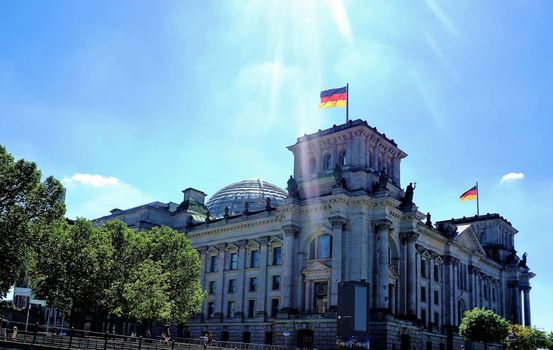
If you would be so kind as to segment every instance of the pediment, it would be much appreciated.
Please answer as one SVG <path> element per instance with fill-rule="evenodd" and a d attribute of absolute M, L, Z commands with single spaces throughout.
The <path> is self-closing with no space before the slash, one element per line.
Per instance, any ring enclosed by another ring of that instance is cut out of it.
<path fill-rule="evenodd" d="M 281 238 L 277 236 L 273 236 L 268 243 L 271 245 L 278 245 L 283 243 L 281 242 L 283 242 Z"/>
<path fill-rule="evenodd" d="M 207 251 L 208 254 L 210 255 L 214 255 L 219 253 L 219 251 L 214 247 L 212 246 L 211 245 Z"/>
<path fill-rule="evenodd" d="M 312 279 L 321 277 L 322 278 L 327 278 L 330 276 L 331 272 L 331 268 L 324 264 L 318 261 L 315 261 L 305 268 L 302 272 L 308 279 Z"/>
<path fill-rule="evenodd" d="M 236 245 L 232 243 L 228 243 L 227 248 L 226 246 L 226 251 L 229 252 L 233 252 L 238 251 L 238 246 L 236 246 Z"/>
<path fill-rule="evenodd" d="M 478 239 L 477 235 L 475 231 L 471 225 L 460 225 L 456 227 L 458 228 L 456 237 L 453 239 L 470 250 L 474 252 L 475 251 L 485 255 L 485 252 Z"/>
<path fill-rule="evenodd" d="M 246 246 L 249 249 L 256 249 L 260 247 L 260 243 L 255 240 L 249 240 Z"/>

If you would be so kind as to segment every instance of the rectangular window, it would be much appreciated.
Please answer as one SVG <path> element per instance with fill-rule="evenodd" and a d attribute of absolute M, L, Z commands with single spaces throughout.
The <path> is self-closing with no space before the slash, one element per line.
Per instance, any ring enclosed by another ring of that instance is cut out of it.
<path fill-rule="evenodd" d="M 425 278 L 426 278 L 426 261 L 422 259 L 421 260 L 421 276 Z"/>
<path fill-rule="evenodd" d="M 439 293 L 438 291 L 434 291 L 434 303 L 435 305 L 439 305 Z"/>
<path fill-rule="evenodd" d="M 421 302 L 426 302 L 426 289 L 425 287 L 421 287 Z"/>
<path fill-rule="evenodd" d="M 255 314 L 256 300 L 249 300 L 248 305 L 248 318 L 254 318 L 255 316 Z"/>
<path fill-rule="evenodd" d="M 252 292 L 256 291 L 257 287 L 257 278 L 255 277 L 251 277 L 249 280 L 249 291 Z"/>
<path fill-rule="evenodd" d="M 212 318 L 214 313 L 214 302 L 208 302 L 208 318 Z"/>
<path fill-rule="evenodd" d="M 218 268 L 218 256 L 216 255 L 212 255 L 210 258 L 210 272 L 217 272 Z"/>
<path fill-rule="evenodd" d="M 279 290 L 280 288 L 281 276 L 279 275 L 273 275 L 272 278 L 272 290 Z"/>
<path fill-rule="evenodd" d="M 426 319 L 426 311 L 425 309 L 421 309 L 421 320 L 424 325 L 426 325 L 427 320 Z"/>
<path fill-rule="evenodd" d="M 440 273 L 439 265 L 435 264 L 437 265 L 434 265 L 434 280 L 437 282 L 439 282 L 440 278 L 439 277 L 439 271 Z"/>
<path fill-rule="evenodd" d="M 228 282 L 228 293 L 233 294 L 231 293 L 235 293 L 236 289 L 236 280 L 234 279 L 230 279 Z"/>
<path fill-rule="evenodd" d="M 279 308 L 279 299 L 277 298 L 271 300 L 271 317 L 273 317 L 273 318 L 277 316 Z"/>
<path fill-rule="evenodd" d="M 211 281 L 209 282 L 209 286 L 208 293 L 211 294 L 215 294 L 216 290 L 216 281 Z"/>
<path fill-rule="evenodd" d="M 237 269 L 238 259 L 238 254 L 236 253 L 231 253 L 230 256 L 230 262 L 229 266 L 230 270 L 235 270 Z"/>
<path fill-rule="evenodd" d="M 257 250 L 253 250 L 251 251 L 250 262 L 250 267 L 253 268 L 259 267 L 259 251 Z"/>
<path fill-rule="evenodd" d="M 435 312 L 434 315 L 434 323 L 437 327 L 438 326 L 440 325 L 439 320 L 439 313 Z"/>
<path fill-rule="evenodd" d="M 234 301 L 228 301 L 227 308 L 227 317 L 230 318 L 234 317 L 235 308 L 234 303 Z"/>
<path fill-rule="evenodd" d="M 273 250 L 273 265 L 281 265 L 282 263 L 282 247 L 274 247 Z"/>

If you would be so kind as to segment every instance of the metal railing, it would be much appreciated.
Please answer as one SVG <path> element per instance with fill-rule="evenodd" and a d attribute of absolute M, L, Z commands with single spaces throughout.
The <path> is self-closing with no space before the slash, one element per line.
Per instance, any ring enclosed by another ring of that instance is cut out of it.
<path fill-rule="evenodd" d="M 223 341 L 213 341 L 209 345 L 202 339 L 172 337 L 171 339 L 167 340 L 154 337 L 149 338 L 128 336 L 116 334 L 95 332 L 71 329 L 64 332 L 63 330 L 58 333 L 46 332 L 45 327 L 35 324 L 28 327 L 24 324 L 20 324 L 15 322 L 10 322 L 11 329 L 0 329 L 0 344 L 20 343 L 42 345 L 53 348 L 64 349 L 84 349 L 107 350 L 155 350 L 159 349 L 168 350 L 219 350 L 223 349 L 244 350 L 285 350 L 288 348 L 283 346 Z M 18 327 L 15 338 L 13 336 L 13 325 Z"/>

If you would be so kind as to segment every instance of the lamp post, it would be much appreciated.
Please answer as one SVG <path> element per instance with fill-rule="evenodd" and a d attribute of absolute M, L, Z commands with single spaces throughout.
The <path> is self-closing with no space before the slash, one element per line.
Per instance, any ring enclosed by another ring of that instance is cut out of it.
<path fill-rule="evenodd" d="M 25 329 L 26 333 L 28 329 L 28 324 L 30 311 L 31 307 L 30 299 L 29 298 L 29 303 L 27 309 L 26 320 Z"/>

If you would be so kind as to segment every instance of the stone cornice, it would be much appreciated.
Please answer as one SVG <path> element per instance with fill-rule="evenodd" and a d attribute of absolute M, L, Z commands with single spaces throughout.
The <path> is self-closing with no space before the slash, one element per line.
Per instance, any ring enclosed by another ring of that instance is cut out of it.
<path fill-rule="evenodd" d="M 251 218 L 251 220 L 248 220 L 234 223 L 230 222 L 231 223 L 215 226 L 211 226 L 208 228 L 203 228 L 198 230 L 194 230 L 187 233 L 187 237 L 197 239 L 204 236 L 221 233 L 230 232 L 235 232 L 241 230 L 283 222 L 284 216 L 280 215 L 277 215 L 269 217 L 265 217 L 262 219 Z"/>

